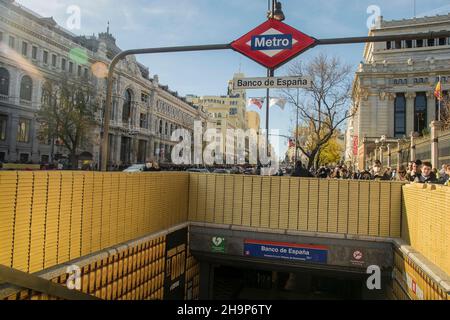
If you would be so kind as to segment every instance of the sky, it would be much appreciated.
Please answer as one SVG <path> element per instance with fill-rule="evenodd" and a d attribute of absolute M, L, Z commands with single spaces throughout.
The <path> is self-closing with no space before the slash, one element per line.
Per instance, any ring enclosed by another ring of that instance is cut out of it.
<path fill-rule="evenodd" d="M 121 49 L 190 45 L 217 44 L 231 43 L 266 20 L 267 0 L 69 0 L 16 0 L 22 5 L 46 17 L 52 16 L 61 26 L 68 28 L 67 22 L 74 10 L 80 10 L 80 27 L 69 30 L 78 35 L 90 35 L 106 31 L 107 22 L 110 21 L 110 30 Z M 314 1 L 298 0 L 281 0 L 286 18 L 284 22 L 315 38 L 326 38 L 364 36 L 368 34 L 368 22 L 377 12 L 387 20 L 413 18 L 415 10 L 418 17 L 450 13 L 450 0 L 318 0 Z M 138 56 L 137 60 L 149 67 L 151 75 L 158 74 L 160 83 L 169 85 L 170 89 L 182 95 L 191 94 L 200 95 L 225 95 L 228 82 L 239 69 L 249 77 L 266 77 L 266 70 L 251 60 L 231 50 L 218 51 L 146 55 Z M 290 64 L 300 60 L 305 61 L 323 52 L 330 56 L 336 56 L 355 70 L 362 59 L 364 45 L 360 44 L 354 45 L 320 46 L 306 52 L 276 71 L 276 76 L 286 75 Z M 294 124 L 294 106 L 287 106 L 284 111 L 275 106 L 270 112 L 270 129 L 278 129 L 281 135 L 291 135 Z M 287 150 L 287 140 L 281 137 L 279 141 L 271 141 L 281 154 Z M 264 97 L 265 91 L 248 90 L 248 97 Z M 260 112 L 262 126 L 265 127 L 265 112 L 253 106 L 248 109 Z"/>

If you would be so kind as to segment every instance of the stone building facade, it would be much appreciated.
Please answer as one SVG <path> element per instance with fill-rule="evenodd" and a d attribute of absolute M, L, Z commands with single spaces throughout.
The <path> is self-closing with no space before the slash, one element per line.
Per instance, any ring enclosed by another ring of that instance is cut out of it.
<path fill-rule="evenodd" d="M 399 139 L 408 139 L 411 134 L 419 135 L 428 134 L 430 127 L 430 123 L 438 118 L 438 104 L 434 95 L 434 90 L 440 76 L 443 84 L 444 95 L 450 88 L 450 38 L 432 38 L 423 40 L 402 40 L 367 44 L 364 51 L 364 58 L 357 70 L 353 87 L 353 104 L 357 111 L 355 116 L 349 120 L 346 136 L 346 160 L 354 164 L 361 169 L 365 168 L 370 163 L 370 156 L 377 146 L 374 142 L 385 141 L 395 141 Z M 388 21 L 381 19 L 379 28 L 375 28 L 370 31 L 369 36 L 394 35 L 434 32 L 445 30 L 450 30 L 450 15 Z"/>
<path fill-rule="evenodd" d="M 38 137 L 39 126 L 36 116 L 41 104 L 42 86 L 46 79 L 57 79 L 63 75 L 82 81 L 87 81 L 94 85 L 102 100 L 106 93 L 105 70 L 112 58 L 121 51 L 109 30 L 96 36 L 77 36 L 57 25 L 53 19 L 42 17 L 10 0 L 0 0 L 0 162 L 49 163 L 68 154 L 57 139 L 42 139 Z M 111 117 L 109 144 L 109 166 L 116 166 L 155 160 L 170 161 L 168 155 L 173 144 L 170 140 L 170 136 L 174 129 L 182 127 L 193 131 L 193 119 L 200 119 L 204 122 L 207 118 L 207 113 L 189 103 L 166 86 L 160 85 L 157 76 L 151 78 L 149 69 L 138 62 L 134 56 L 129 56 L 117 65 L 114 79 L 113 94 L 113 105 Z M 85 142 L 79 153 L 98 164 L 100 157 L 100 145 L 102 134 L 102 111 L 96 116 L 97 125 L 92 128 L 91 139 Z"/>
<path fill-rule="evenodd" d="M 233 90 L 233 79 L 228 82 L 227 95 L 219 96 L 204 96 L 200 97 L 194 96 L 188 96 L 188 100 L 198 107 L 203 109 L 210 115 L 207 124 L 207 128 L 215 128 L 222 134 L 223 148 L 222 152 L 226 156 L 227 154 L 234 155 L 234 149 L 243 147 L 248 152 L 248 146 L 243 146 L 237 141 L 237 145 L 231 146 L 229 141 L 227 141 L 227 130 L 230 129 L 234 130 L 241 129 L 245 131 L 248 129 L 247 114 L 247 105 L 246 90 Z M 246 76 L 241 73 L 236 73 L 233 78 L 243 78 Z"/>

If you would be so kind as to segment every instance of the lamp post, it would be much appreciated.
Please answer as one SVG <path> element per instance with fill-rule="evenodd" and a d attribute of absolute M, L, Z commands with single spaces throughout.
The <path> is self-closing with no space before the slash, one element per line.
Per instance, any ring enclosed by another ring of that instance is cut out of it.
<path fill-rule="evenodd" d="M 294 162 L 296 165 L 298 158 L 299 140 L 299 123 L 298 125 L 299 119 L 299 105 L 298 107 L 299 101 L 299 89 L 297 89 L 297 95 L 296 114 L 296 127 L 295 146 L 295 162 Z"/>
<path fill-rule="evenodd" d="M 282 5 L 279 1 L 275 0 L 268 0 L 268 10 L 267 17 L 269 20 L 272 19 L 280 21 L 284 21 L 285 20 L 285 16 L 282 10 Z M 267 97 L 266 112 L 266 143 L 269 144 L 269 124 L 270 102 L 270 90 L 271 89 L 267 88 L 266 97 Z M 267 69 L 267 77 L 273 77 L 274 75 L 274 69 Z"/>

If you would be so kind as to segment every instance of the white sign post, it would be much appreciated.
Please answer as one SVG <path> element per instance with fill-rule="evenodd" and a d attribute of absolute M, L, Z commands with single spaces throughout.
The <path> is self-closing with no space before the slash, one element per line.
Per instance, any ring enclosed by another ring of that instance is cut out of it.
<path fill-rule="evenodd" d="M 263 77 L 261 78 L 235 78 L 233 84 L 234 90 L 255 89 L 265 89 L 270 88 L 281 89 L 300 88 L 307 89 L 312 87 L 312 79 L 309 77 Z"/>

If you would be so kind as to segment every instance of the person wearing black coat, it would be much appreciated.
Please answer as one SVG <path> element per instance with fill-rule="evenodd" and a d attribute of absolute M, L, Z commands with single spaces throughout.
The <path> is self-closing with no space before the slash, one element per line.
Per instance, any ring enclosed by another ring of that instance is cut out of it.
<path fill-rule="evenodd" d="M 294 172 L 293 177 L 311 177 L 311 175 L 303 166 L 301 160 L 297 161 Z"/>

